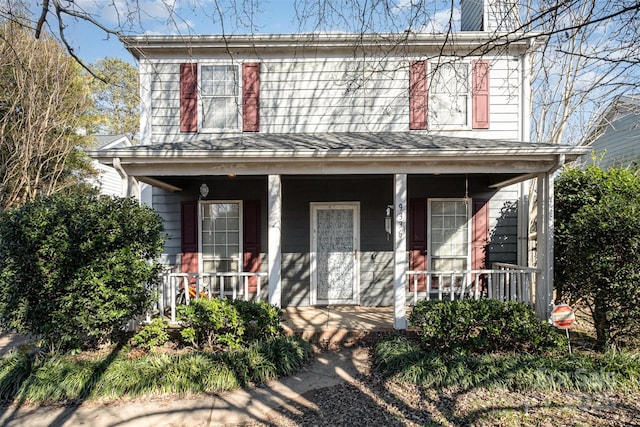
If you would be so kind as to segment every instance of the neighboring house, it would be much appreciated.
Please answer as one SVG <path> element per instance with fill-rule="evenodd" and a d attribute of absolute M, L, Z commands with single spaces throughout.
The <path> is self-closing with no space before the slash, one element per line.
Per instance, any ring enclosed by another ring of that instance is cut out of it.
<path fill-rule="evenodd" d="M 511 275 L 494 276 L 484 272 L 500 263 L 515 264 L 526 257 L 527 221 L 518 183 L 537 177 L 540 189 L 536 307 L 541 318 L 549 315 L 552 290 L 552 207 L 553 172 L 586 151 L 579 147 L 528 143 L 531 53 L 539 44 L 535 35 L 494 50 L 492 22 L 504 22 L 483 9 L 481 1 L 466 2 L 483 15 L 462 26 L 467 31 L 454 34 L 327 34 L 123 37 L 123 42 L 141 64 L 141 145 L 93 153 L 103 164 L 118 164 L 127 174 L 153 186 L 153 207 L 163 216 L 169 237 L 162 261 L 180 274 L 198 278 L 198 286 L 226 286 L 224 292 L 256 294 L 279 306 L 342 304 L 395 307 L 395 327 L 406 329 L 405 307 L 416 297 L 504 296 L 492 278 L 531 277 L 526 267 L 506 266 Z M 519 284 L 531 286 L 533 279 Z"/>
<path fill-rule="evenodd" d="M 99 193 L 103 195 L 127 197 L 135 194 L 129 194 L 130 190 L 130 183 L 123 171 L 119 172 L 117 167 L 112 164 L 106 165 L 94 159 L 93 166 L 98 171 L 98 175 L 94 181 L 94 185 L 99 188 Z M 96 135 L 94 137 L 96 142 L 93 148 L 98 151 L 121 148 L 127 148 L 132 146 L 130 139 L 125 135 Z"/>
<path fill-rule="evenodd" d="M 579 162 L 583 164 L 590 164 L 594 159 L 603 168 L 617 167 L 640 166 L 640 95 L 624 95 L 618 97 L 614 100 L 595 126 L 593 126 L 581 144 L 590 148 L 591 153 L 580 158 Z"/>

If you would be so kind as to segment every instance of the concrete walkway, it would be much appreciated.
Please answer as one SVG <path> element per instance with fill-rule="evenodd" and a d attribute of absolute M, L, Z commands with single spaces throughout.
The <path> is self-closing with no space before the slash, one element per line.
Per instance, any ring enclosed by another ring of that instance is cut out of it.
<path fill-rule="evenodd" d="M 370 309 L 355 307 L 326 307 L 322 308 L 308 308 L 286 309 L 284 325 L 288 332 L 301 334 L 307 339 L 317 340 L 326 347 L 333 347 L 338 349 L 317 353 L 313 361 L 303 370 L 292 376 L 254 388 L 215 395 L 186 398 L 165 398 L 103 405 L 95 403 L 86 403 L 79 406 L 56 407 L 14 406 L 0 408 L 0 426 L 87 426 L 96 427 L 119 426 L 209 426 L 234 425 L 259 421 L 267 422 L 272 414 L 280 409 L 290 409 L 291 401 L 295 400 L 297 404 L 305 404 L 303 394 L 311 390 L 334 386 L 352 380 L 354 376 L 367 370 L 368 354 L 364 349 L 348 346 L 358 339 L 371 333 L 389 331 L 393 324 L 392 312 L 388 308 Z M 11 348 L 24 342 L 23 338 L 4 332 L 0 337 L 0 354 L 5 354 Z"/>

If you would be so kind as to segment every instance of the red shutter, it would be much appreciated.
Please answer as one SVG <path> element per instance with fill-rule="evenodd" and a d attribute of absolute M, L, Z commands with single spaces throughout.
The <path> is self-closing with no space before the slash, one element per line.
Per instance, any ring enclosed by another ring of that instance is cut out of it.
<path fill-rule="evenodd" d="M 197 212 L 198 206 L 197 201 L 182 202 L 181 209 L 181 249 L 182 253 L 181 260 L 181 272 L 186 273 L 193 273 L 199 271 L 198 236 Z"/>
<path fill-rule="evenodd" d="M 197 64 L 193 63 L 180 64 L 180 132 L 197 132 L 198 113 L 197 100 Z"/>
<path fill-rule="evenodd" d="M 481 60 L 475 60 L 472 65 L 472 128 L 477 129 L 488 129 L 490 124 L 489 115 L 489 65 L 489 61 Z"/>
<path fill-rule="evenodd" d="M 410 270 L 427 270 L 427 238 L 426 199 L 410 199 L 409 204 L 409 221 L 410 251 L 409 266 Z M 426 277 L 423 275 L 418 275 L 417 291 L 426 291 Z M 409 275 L 409 287 L 410 291 L 414 291 L 414 280 L 413 275 Z"/>
<path fill-rule="evenodd" d="M 411 130 L 427 129 L 427 80 L 427 65 L 426 61 L 415 61 L 410 64 L 409 77 L 409 118 Z"/>
<path fill-rule="evenodd" d="M 242 94 L 242 107 L 243 131 L 248 132 L 259 132 L 259 103 L 260 81 L 260 63 L 244 63 L 242 67 L 242 81 L 243 85 Z"/>
<path fill-rule="evenodd" d="M 487 267 L 486 262 L 487 248 L 489 233 L 489 204 L 487 200 L 473 200 L 472 242 L 472 269 L 483 269 Z"/>
<path fill-rule="evenodd" d="M 260 272 L 260 206 L 259 201 L 243 201 L 243 208 L 243 272 Z M 257 277 L 251 277 L 249 281 L 249 292 L 253 293 L 257 293 Z"/>
<path fill-rule="evenodd" d="M 486 200 L 473 200 L 472 235 L 472 269 L 477 270 L 488 268 L 487 261 L 489 237 L 489 202 Z M 484 289 L 486 286 L 486 277 L 482 276 L 482 280 L 478 284 Z"/>

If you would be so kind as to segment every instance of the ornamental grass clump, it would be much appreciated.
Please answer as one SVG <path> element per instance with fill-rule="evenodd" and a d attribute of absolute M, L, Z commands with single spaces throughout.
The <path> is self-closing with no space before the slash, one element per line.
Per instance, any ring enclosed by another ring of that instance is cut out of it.
<path fill-rule="evenodd" d="M 143 357 L 129 358 L 125 347 L 115 346 L 106 352 L 77 355 L 65 354 L 48 355 L 20 353 L 12 353 L 0 360 L 0 403 L 5 404 L 15 403 L 64 404 L 101 400 L 112 401 L 130 397 L 151 397 L 165 395 L 186 395 L 219 393 L 250 384 L 258 384 L 274 378 L 291 374 L 293 369 L 299 369 L 304 365 L 312 353 L 310 344 L 297 337 L 282 336 L 265 341 L 257 341 L 246 348 L 240 348 L 226 352 L 150 352 Z"/>
<path fill-rule="evenodd" d="M 428 352 L 417 342 L 402 336 L 390 336 L 376 344 L 374 362 L 377 369 L 386 377 L 392 377 L 401 382 L 436 388 L 450 388 L 460 390 L 469 390 L 480 387 L 490 389 L 504 389 L 526 391 L 564 391 L 568 390 L 584 392 L 624 391 L 637 391 L 640 387 L 640 355 L 635 353 L 613 352 L 602 354 L 575 353 L 570 357 L 566 355 L 531 354 L 514 352 L 473 355 Z"/>

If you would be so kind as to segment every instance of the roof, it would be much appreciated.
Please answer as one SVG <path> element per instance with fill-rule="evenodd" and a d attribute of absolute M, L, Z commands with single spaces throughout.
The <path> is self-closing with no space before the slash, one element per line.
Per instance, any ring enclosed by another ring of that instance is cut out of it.
<path fill-rule="evenodd" d="M 445 173 L 484 173 L 507 174 L 520 177 L 549 171 L 587 152 L 588 148 L 560 145 L 471 138 L 460 138 L 422 133 L 400 132 L 396 133 L 338 133 L 282 134 L 249 133 L 217 139 L 135 146 L 94 152 L 89 154 L 107 165 L 117 161 L 128 173 L 145 181 L 145 177 L 214 175 L 325 174 Z"/>
<path fill-rule="evenodd" d="M 151 156 L 162 153 L 163 157 L 220 155 L 236 152 L 246 154 L 253 153 L 258 154 L 303 156 L 312 154 L 316 156 L 323 152 L 325 156 L 340 155 L 352 155 L 365 154 L 369 156 L 411 155 L 420 153 L 434 155 L 485 153 L 504 154 L 514 154 L 527 152 L 546 153 L 563 153 L 568 154 L 573 151 L 571 146 L 522 142 L 503 140 L 455 137 L 409 132 L 383 132 L 381 133 L 316 133 L 282 134 L 246 133 L 235 136 L 229 136 L 216 139 L 203 139 L 195 141 L 133 146 L 126 149 L 119 150 L 119 154 L 143 156 Z"/>
<path fill-rule="evenodd" d="M 637 114 L 640 110 L 640 94 L 630 94 L 626 95 L 619 95 L 608 105 L 606 109 L 596 122 L 592 124 L 579 143 L 579 145 L 589 145 L 599 137 L 601 136 L 607 126 L 619 119 L 630 114 Z"/>
<path fill-rule="evenodd" d="M 501 33 L 477 31 L 479 32 L 432 33 L 416 33 L 412 32 L 363 34 L 347 33 L 317 33 L 271 34 L 193 35 L 157 35 L 121 36 L 120 39 L 127 49 L 138 59 L 157 53 L 163 53 L 188 50 L 190 55 L 205 51 L 209 53 L 216 51 L 227 54 L 243 51 L 258 53 L 266 50 L 279 52 L 292 50 L 299 54 L 308 49 L 312 51 L 325 50 L 335 53 L 344 50 L 353 53 L 353 48 L 357 46 L 359 50 L 386 55 L 389 51 L 410 52 L 423 56 L 426 50 L 436 49 L 439 54 L 461 54 L 461 49 L 474 52 L 482 46 L 482 51 L 476 54 L 485 53 L 488 48 L 496 47 L 525 50 L 538 47 L 544 37 L 538 33 L 516 31 Z M 441 50 L 445 46 L 449 47 L 453 50 Z"/>
<path fill-rule="evenodd" d="M 100 150 L 113 148 L 128 147 L 132 145 L 132 144 L 127 135 L 123 134 L 117 135 L 94 135 L 95 140 L 96 142 L 94 146 L 95 149 Z"/>

